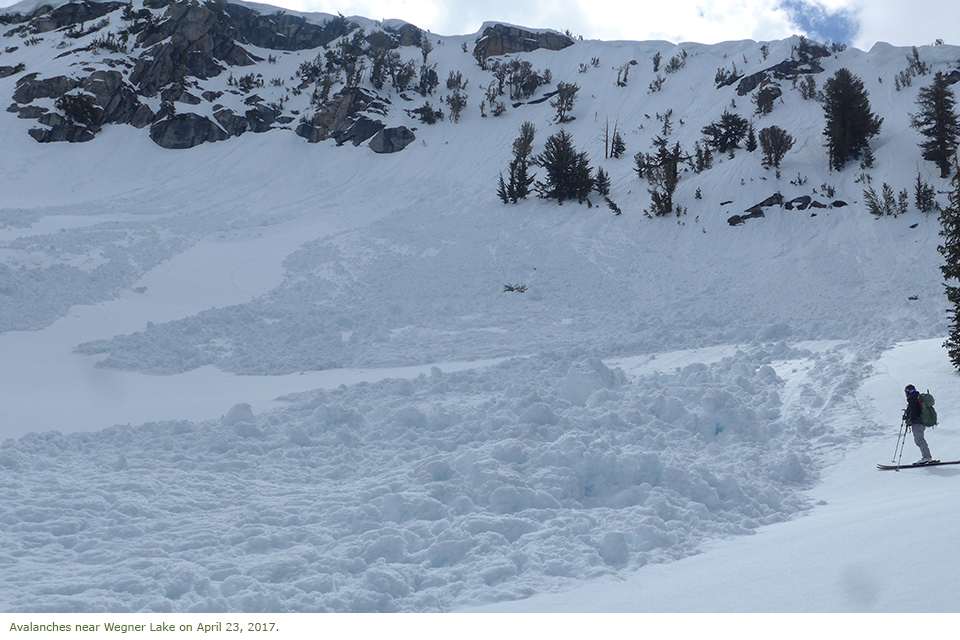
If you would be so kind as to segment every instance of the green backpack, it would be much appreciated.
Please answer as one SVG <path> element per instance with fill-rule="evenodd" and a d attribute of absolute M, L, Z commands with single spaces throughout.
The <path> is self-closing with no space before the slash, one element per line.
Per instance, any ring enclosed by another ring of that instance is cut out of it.
<path fill-rule="evenodd" d="M 936 410 L 934 408 L 935 400 L 928 390 L 926 393 L 919 394 L 919 400 L 921 405 L 920 422 L 924 425 L 930 427 L 937 425 L 938 421 Z"/>

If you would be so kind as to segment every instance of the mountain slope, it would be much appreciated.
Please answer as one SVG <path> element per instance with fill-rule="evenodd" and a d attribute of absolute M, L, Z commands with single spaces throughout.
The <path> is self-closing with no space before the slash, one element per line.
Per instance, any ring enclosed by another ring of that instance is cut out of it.
<path fill-rule="evenodd" d="M 690 556 L 712 543 L 817 510 L 815 486 L 853 448 L 891 430 L 892 415 L 867 407 L 862 387 L 886 348 L 945 333 L 936 218 L 916 211 L 875 220 L 861 204 L 865 182 L 910 190 L 917 176 L 945 190 L 935 165 L 922 161 L 908 114 L 927 75 L 896 91 L 913 51 L 887 47 L 812 56 L 810 42 L 696 44 L 575 42 L 562 45 L 506 55 L 553 79 L 526 97 L 479 109 L 495 76 L 473 54 L 498 31 L 428 38 L 440 88 L 428 95 L 370 82 L 375 43 L 422 68 L 424 54 L 410 25 L 346 19 L 350 32 L 319 47 L 266 48 L 297 24 L 321 35 L 333 17 L 262 14 L 244 5 L 136 5 L 130 21 L 119 6 L 91 20 L 40 31 L 40 16 L 8 23 L 3 51 L 0 89 L 17 107 L 0 114 L 0 185 L 0 358 L 5 419 L 0 471 L 9 498 L 1 508 L 1 561 L 10 575 L 0 599 L 6 611 L 438 610 L 523 597 Z M 522 122 L 535 123 L 535 152 L 558 129 L 548 95 L 561 80 L 581 86 L 567 129 L 595 166 L 610 172 L 618 217 L 594 195 L 587 204 L 527 200 L 504 206 L 494 192 Z M 776 124 L 798 139 L 777 173 L 761 166 L 759 152 L 718 155 L 711 170 L 683 171 L 675 199 L 685 214 L 650 218 L 648 184 L 637 177 L 631 155 L 649 151 L 670 110 L 670 139 L 691 152 L 706 127 L 728 109 L 753 120 L 757 129 Z M 821 105 L 772 74 L 775 66 L 823 81 L 842 66 L 861 77 L 885 126 L 873 141 L 874 169 L 828 172 Z M 320 76 L 300 88 L 313 62 L 353 41 L 361 25 L 367 69 L 357 87 L 333 82 L 326 100 L 310 102 Z M 740 81 L 717 88 L 718 68 L 779 84 L 784 95 L 760 118 Z M 125 98 L 84 123 L 68 121 L 61 95 Z M 455 123 L 444 100 L 449 73 L 461 72 L 468 105 Z M 942 45 L 917 50 L 932 71 L 953 72 L 959 49 Z M 807 195 L 825 208 L 770 206 L 734 227 L 729 221 L 779 192 L 784 203 Z M 622 131 L 628 151 L 621 159 L 603 159 L 606 122 Z M 207 42 L 209 53 L 163 70 L 179 43 Z M 123 53 L 92 45 L 140 22 Z M 388 154 L 372 130 L 402 132 L 407 145 Z M 409 112 L 429 103 L 446 117 L 430 126 Z M 90 138 L 87 142 L 37 142 L 55 132 Z M 29 92 L 71 86 L 64 94 L 26 99 Z M 948 396 L 952 377 L 937 376 L 938 394 Z M 259 46 L 243 25 L 261 25 Z M 337 111 L 349 100 L 365 109 Z"/>

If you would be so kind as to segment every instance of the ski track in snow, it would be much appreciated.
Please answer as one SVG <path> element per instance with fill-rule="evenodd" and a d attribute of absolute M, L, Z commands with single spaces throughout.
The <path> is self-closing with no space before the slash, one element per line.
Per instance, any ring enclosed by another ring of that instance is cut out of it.
<path fill-rule="evenodd" d="M 417 143 L 393 156 L 375 156 L 369 149 L 306 144 L 287 130 L 247 136 L 178 153 L 160 149 L 130 127 L 110 127 L 84 145 L 36 145 L 13 114 L 1 113 L 0 293 L 0 396 L 5 410 L 0 458 L 0 609 L 7 611 L 441 611 L 520 599 L 601 578 L 616 581 L 811 511 L 810 492 L 848 450 L 889 429 L 860 392 L 882 353 L 899 341 L 935 338 L 945 332 L 935 218 L 916 214 L 876 221 L 857 207 L 810 213 L 777 209 L 734 229 L 725 220 L 781 189 L 788 199 L 811 190 L 771 176 L 741 183 L 741 175 L 756 175 L 756 156 L 722 159 L 696 182 L 685 176 L 677 197 L 690 211 L 682 220 L 643 218 L 646 184 L 637 181 L 627 160 L 606 162 L 623 217 L 600 207 L 530 202 L 504 208 L 493 191 L 519 123 L 536 120 L 539 146 L 551 130 L 549 108 L 527 105 L 491 129 L 477 116 L 420 128 Z M 590 100 L 616 105 L 633 154 L 656 132 L 648 117 L 673 105 L 670 88 L 694 68 L 704 78 L 729 56 L 759 58 L 757 43 L 728 43 L 711 48 L 692 45 L 688 69 L 667 80 L 663 95 L 647 95 L 640 67 L 624 92 L 605 80 L 584 91 L 571 131 L 599 158 Z M 658 44 L 580 43 L 560 53 L 534 52 L 528 58 L 565 79 L 593 55 L 646 62 Z M 785 177 L 804 171 L 852 201 L 863 191 L 853 170 L 828 175 L 821 140 L 801 140 L 783 165 Z M 887 134 L 877 141 L 878 176 L 905 187 L 895 159 L 916 156 L 916 136 Z M 723 105 L 699 93 L 677 135 L 689 146 Z M 811 108 L 788 90 L 767 123 L 808 122 Z M 896 95 L 864 73 L 874 95 L 902 116 L 916 93 Z M 849 52 L 846 63 L 873 74 L 862 53 Z M 903 49 L 875 53 L 902 67 Z M 467 65 L 446 56 L 438 73 Z M 486 77 L 473 66 L 467 73 L 475 89 Z M 504 284 L 524 284 L 526 293 L 505 293 Z M 702 185 L 707 200 L 694 200 L 692 184 Z M 14 79 L 4 78 L 0 95 L 10 95 Z M 956 49 L 942 47 L 941 66 Z"/>

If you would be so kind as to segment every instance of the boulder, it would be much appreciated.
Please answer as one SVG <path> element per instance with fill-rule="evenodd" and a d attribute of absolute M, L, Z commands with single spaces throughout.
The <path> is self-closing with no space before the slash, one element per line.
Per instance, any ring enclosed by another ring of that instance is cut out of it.
<path fill-rule="evenodd" d="M 249 124 L 250 131 L 257 133 L 265 132 L 271 129 L 276 117 L 276 113 L 270 107 L 261 104 L 257 104 L 245 112 L 245 117 Z"/>
<path fill-rule="evenodd" d="M 206 142 L 214 142 L 228 139 L 229 135 L 216 124 L 205 117 L 191 113 L 179 114 L 155 123 L 150 128 L 150 138 L 159 146 L 169 149 L 184 149 L 193 147 Z"/>
<path fill-rule="evenodd" d="M 201 98 L 189 93 L 180 83 L 176 83 L 164 89 L 160 94 L 163 101 L 178 102 L 191 105 L 197 105 L 201 103 Z"/>
<path fill-rule="evenodd" d="M 803 196 L 800 196 L 784 203 L 784 208 L 788 210 L 792 210 L 795 208 L 799 210 L 804 210 L 808 208 L 812 201 L 812 197 L 807 195 Z"/>
<path fill-rule="evenodd" d="M 385 126 L 382 122 L 371 119 L 365 116 L 360 116 L 347 130 L 334 136 L 338 146 L 342 145 L 349 141 L 353 142 L 354 146 L 358 146 L 365 141 L 368 140 L 382 130 Z"/>
<path fill-rule="evenodd" d="M 0 66 L 0 79 L 19 73 L 22 69 L 22 67 L 10 66 Z"/>
<path fill-rule="evenodd" d="M 219 125 L 231 136 L 239 136 L 246 132 L 249 128 L 249 123 L 245 117 L 238 115 L 230 109 L 224 108 L 215 111 L 213 115 Z"/>
<path fill-rule="evenodd" d="M 772 81 L 770 77 L 780 80 L 792 80 L 802 75 L 822 73 L 824 69 L 819 63 L 818 55 L 822 57 L 830 54 L 824 50 L 813 49 L 813 53 L 809 52 L 798 60 L 790 59 L 781 62 L 768 68 L 742 78 L 738 83 L 737 92 L 739 96 L 745 96 L 756 88 Z"/>
<path fill-rule="evenodd" d="M 18 118 L 25 119 L 38 119 L 50 110 L 46 108 L 34 106 L 25 106 L 21 108 L 18 108 Z"/>
<path fill-rule="evenodd" d="M 296 127 L 295 132 L 297 135 L 303 138 L 309 143 L 317 143 L 324 139 L 322 130 L 318 127 L 308 122 L 303 122 Z"/>
<path fill-rule="evenodd" d="M 43 33 L 56 30 L 66 26 L 96 20 L 123 7 L 125 3 L 119 2 L 84 1 L 78 2 L 69 2 L 54 8 L 49 4 L 41 4 L 30 17 L 30 28 L 33 33 Z"/>
<path fill-rule="evenodd" d="M 92 140 L 96 135 L 86 127 L 63 120 L 63 122 L 55 125 L 48 129 L 40 128 L 36 128 L 30 129 L 28 133 L 32 137 L 38 142 L 44 143 L 49 142 L 86 142 Z"/>
<path fill-rule="evenodd" d="M 401 127 L 387 128 L 380 130 L 369 143 L 369 147 L 375 152 L 380 154 L 389 153 L 394 153 L 402 150 L 416 139 L 414 133 L 406 127 L 402 126 Z"/>
<path fill-rule="evenodd" d="M 31 73 L 19 79 L 12 99 L 21 104 L 27 104 L 38 98 L 51 98 L 55 99 L 77 87 L 79 83 L 76 79 L 66 76 L 57 76 L 40 80 L 37 73 Z"/>

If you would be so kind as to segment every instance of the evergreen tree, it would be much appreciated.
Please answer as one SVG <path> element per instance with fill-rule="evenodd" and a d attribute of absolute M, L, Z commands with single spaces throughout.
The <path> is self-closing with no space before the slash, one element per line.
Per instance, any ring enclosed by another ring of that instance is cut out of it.
<path fill-rule="evenodd" d="M 497 194 L 504 203 L 510 202 L 516 203 L 521 199 L 525 199 L 529 194 L 536 175 L 529 175 L 529 168 L 533 161 L 531 157 L 533 140 L 536 132 L 535 126 L 529 122 L 524 122 L 520 128 L 520 134 L 512 145 L 513 157 L 509 165 L 509 181 L 505 183 L 501 172 Z"/>
<path fill-rule="evenodd" d="M 626 150 L 626 146 L 620 133 L 615 128 L 612 139 L 610 156 L 614 158 L 620 158 Z"/>
<path fill-rule="evenodd" d="M 920 144 L 924 159 L 935 162 L 941 172 L 941 178 L 949 177 L 951 162 L 957 148 L 958 139 L 960 139 L 960 121 L 955 110 L 956 102 L 954 95 L 945 77 L 941 72 L 936 72 L 932 86 L 921 88 L 918 93 L 917 104 L 920 110 L 918 114 L 911 116 L 911 125 L 927 139 Z"/>
<path fill-rule="evenodd" d="M 695 144 L 695 163 L 694 170 L 696 173 L 700 173 L 711 168 L 712 168 L 713 156 L 712 150 L 707 146 L 702 146 L 698 140 Z"/>
<path fill-rule="evenodd" d="M 680 177 L 679 167 L 682 162 L 689 161 L 689 157 L 684 156 L 679 142 L 671 149 L 667 140 L 661 137 L 656 137 L 653 142 L 656 152 L 650 155 L 638 154 L 635 158 L 637 165 L 636 170 L 640 178 L 646 177 L 650 186 L 651 203 L 654 216 L 665 216 L 674 211 L 673 199 Z"/>
<path fill-rule="evenodd" d="M 918 210 L 923 213 L 929 213 L 933 211 L 937 208 L 936 195 L 935 189 L 928 183 L 923 180 L 918 170 L 914 191 L 914 203 Z"/>
<path fill-rule="evenodd" d="M 561 82 L 557 83 L 557 94 L 555 99 L 549 103 L 557 111 L 555 122 L 562 124 L 573 120 L 574 118 L 567 115 L 573 108 L 580 87 L 576 84 L 572 84 Z"/>
<path fill-rule="evenodd" d="M 460 89 L 456 89 L 453 93 L 448 96 L 444 99 L 450 111 L 451 120 L 456 123 L 458 122 L 461 114 L 467 103 L 467 98 L 466 94 L 462 93 Z"/>
<path fill-rule="evenodd" d="M 776 126 L 772 126 L 761 130 L 759 133 L 759 140 L 763 155 L 763 164 L 768 167 L 772 166 L 778 169 L 784 156 L 793 146 L 795 142 L 794 138 L 784 130 Z"/>
<path fill-rule="evenodd" d="M 739 148 L 739 144 L 746 134 L 749 127 L 749 122 L 737 114 L 725 111 L 719 120 L 703 127 L 701 131 L 706 138 L 706 143 L 721 153 L 724 153 Z"/>
<path fill-rule="evenodd" d="M 945 243 L 937 248 L 946 261 L 941 267 L 946 295 L 951 307 L 948 311 L 950 320 L 948 337 L 944 344 L 951 361 L 958 370 L 960 370 L 960 285 L 960 214 L 960 168 L 957 164 L 957 156 L 954 155 L 954 168 L 956 172 L 952 180 L 953 188 L 949 196 L 949 204 L 940 214 L 941 229 L 940 234 Z"/>
<path fill-rule="evenodd" d="M 538 181 L 535 185 L 539 197 L 546 199 L 555 199 L 561 204 L 566 200 L 574 199 L 582 203 L 593 189 L 595 182 L 586 152 L 578 152 L 574 146 L 571 134 L 562 129 L 548 138 L 543 152 L 534 158 L 534 164 L 545 169 L 547 175 L 545 181 Z"/>
<path fill-rule="evenodd" d="M 611 182 L 609 176 L 602 167 L 598 168 L 595 183 L 595 187 L 598 194 L 602 196 L 609 196 L 611 187 Z"/>
<path fill-rule="evenodd" d="M 438 85 L 439 83 L 439 77 L 436 71 L 436 64 L 430 66 L 422 65 L 419 83 L 417 90 L 423 96 L 431 95 Z"/>
<path fill-rule="evenodd" d="M 841 170 L 850 159 L 859 159 L 869 148 L 869 139 L 878 134 L 883 120 L 870 111 L 868 95 L 861 80 L 845 68 L 841 68 L 824 85 L 823 107 L 826 123 L 824 134 L 827 140 L 829 166 L 831 170 Z"/>
<path fill-rule="evenodd" d="M 503 176 L 502 171 L 499 175 L 499 179 L 498 183 L 497 194 L 503 203 L 506 204 L 510 202 L 510 196 L 506 185 Z"/>
<path fill-rule="evenodd" d="M 752 153 L 754 151 L 758 148 L 758 142 L 754 126 L 752 122 L 750 122 L 748 127 L 747 136 L 745 147 L 747 151 Z"/>

